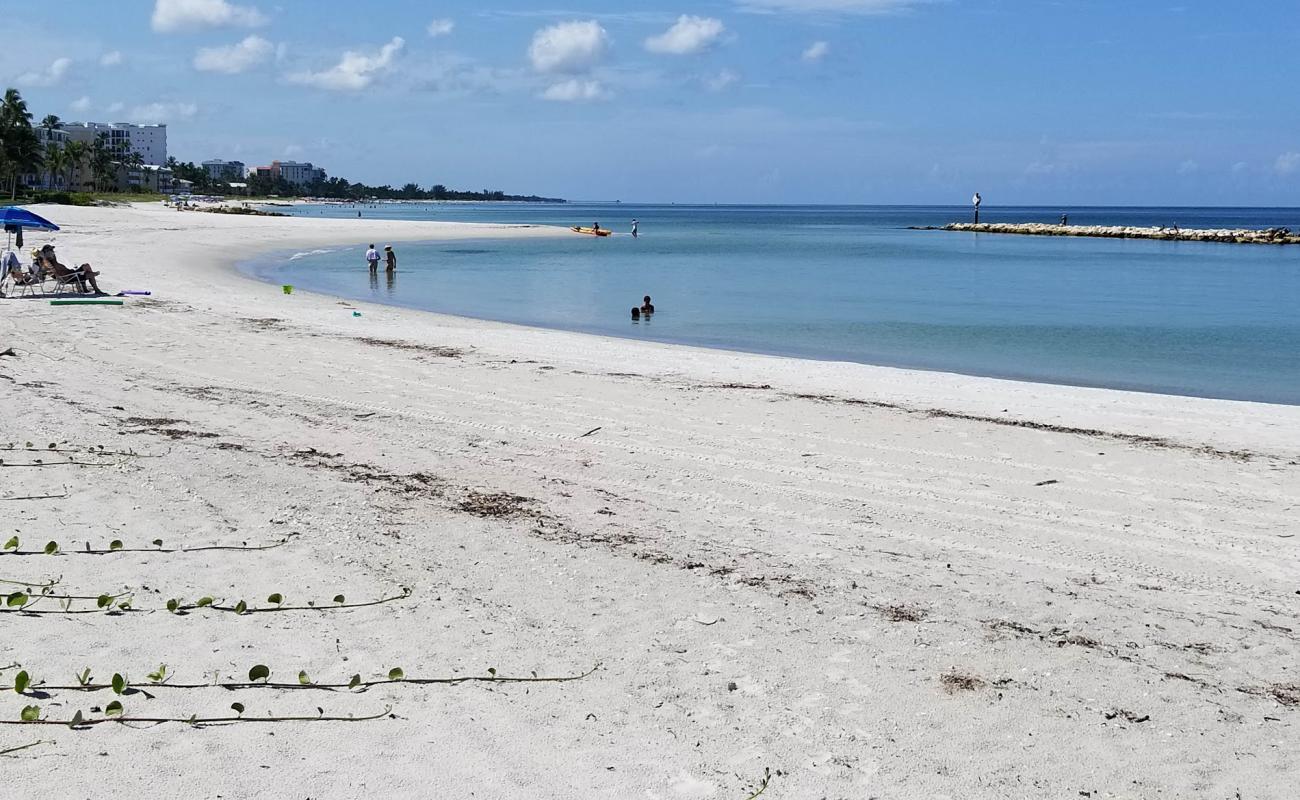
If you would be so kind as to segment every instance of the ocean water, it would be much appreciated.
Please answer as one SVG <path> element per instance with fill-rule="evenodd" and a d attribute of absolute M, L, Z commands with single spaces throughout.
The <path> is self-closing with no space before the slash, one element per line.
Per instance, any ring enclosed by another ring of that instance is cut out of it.
<path fill-rule="evenodd" d="M 599 223 L 621 234 L 606 239 L 577 235 L 551 240 L 401 244 L 398 274 L 371 279 L 362 258 L 367 243 L 326 251 L 270 257 L 244 266 L 260 279 L 343 296 L 466 316 L 633 338 L 777 354 L 1048 382 L 1300 405 L 1300 247 L 1284 247 L 967 234 L 907 229 L 970 218 L 968 207 L 761 207 L 598 204 L 533 205 L 484 203 L 305 207 L 292 213 L 355 220 L 358 209 L 366 217 L 568 225 Z M 1300 231 L 1300 209 L 1078 208 L 984 208 L 982 221 L 1056 221 L 1065 211 L 1073 224 L 1179 225 L 1184 228 L 1285 226 Z M 658 309 L 652 320 L 633 321 L 629 311 L 648 293 Z M 626 235 L 633 217 L 640 221 L 640 238 Z"/>

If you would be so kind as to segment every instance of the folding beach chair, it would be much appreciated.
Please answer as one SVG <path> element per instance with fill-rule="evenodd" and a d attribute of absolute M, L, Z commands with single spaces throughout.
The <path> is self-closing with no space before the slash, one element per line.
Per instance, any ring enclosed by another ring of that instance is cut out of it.
<path fill-rule="evenodd" d="M 43 292 L 43 281 L 29 272 L 22 273 L 22 278 L 16 278 L 13 273 L 6 271 L 0 279 L 0 295 L 11 298 L 34 297 Z"/>

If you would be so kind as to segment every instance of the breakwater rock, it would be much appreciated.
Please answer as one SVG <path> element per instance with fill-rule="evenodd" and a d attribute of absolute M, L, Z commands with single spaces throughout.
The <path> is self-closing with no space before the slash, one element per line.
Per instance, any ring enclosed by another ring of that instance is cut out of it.
<path fill-rule="evenodd" d="M 1248 244 L 1268 244 L 1275 245 L 1300 244 L 1300 236 L 1286 228 L 1254 229 L 1185 229 L 1158 227 L 1065 225 L 1038 223 L 951 223 L 940 228 L 930 227 L 914 228 L 920 230 L 938 230 L 968 232 L 1049 236 L 1066 236 L 1141 239 Z"/>

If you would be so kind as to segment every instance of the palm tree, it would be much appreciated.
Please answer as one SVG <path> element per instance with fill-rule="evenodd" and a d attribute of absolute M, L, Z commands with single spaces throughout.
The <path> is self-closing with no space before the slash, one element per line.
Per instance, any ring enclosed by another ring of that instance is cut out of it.
<path fill-rule="evenodd" d="M 18 178 L 34 162 L 39 163 L 39 144 L 31 127 L 31 115 L 24 100 L 16 89 L 9 88 L 0 101 L 0 173 L 11 179 L 11 197 L 15 195 Z"/>
<path fill-rule="evenodd" d="M 89 165 L 93 180 L 95 191 L 100 191 L 102 180 L 110 175 L 113 170 L 114 154 L 109 142 L 107 134 L 101 132 L 92 143 L 89 150 Z"/>
<path fill-rule="evenodd" d="M 49 178 L 49 185 L 51 189 L 57 189 L 61 177 L 66 167 L 66 156 L 63 146 L 56 142 L 50 142 L 46 147 L 45 152 L 44 165 Z"/>
<path fill-rule="evenodd" d="M 75 174 L 79 180 L 75 183 L 78 189 L 84 189 L 84 179 L 82 179 L 82 172 L 88 153 L 88 147 L 85 142 L 71 141 L 63 148 L 66 159 L 65 169 L 67 170 L 69 187 L 73 185 L 72 175 Z"/>
<path fill-rule="evenodd" d="M 40 126 L 48 131 L 57 130 L 61 130 L 63 123 L 59 116 L 52 114 L 44 116 Z"/>
<path fill-rule="evenodd" d="M 32 114 L 28 110 L 26 102 L 18 90 L 10 88 L 5 91 L 3 99 L 0 103 L 0 129 L 9 129 L 13 127 L 31 127 Z"/>
<path fill-rule="evenodd" d="M 19 176 L 37 172 L 42 166 L 44 159 L 43 146 L 32 128 L 17 127 L 7 132 L 5 136 L 4 147 L 9 165 L 11 180 L 11 199 L 15 198 Z"/>

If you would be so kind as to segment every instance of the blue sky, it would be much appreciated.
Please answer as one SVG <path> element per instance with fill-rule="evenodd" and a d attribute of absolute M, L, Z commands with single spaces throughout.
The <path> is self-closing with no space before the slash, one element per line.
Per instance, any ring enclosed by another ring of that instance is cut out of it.
<path fill-rule="evenodd" d="M 1300 30 L 1294 0 L 1152 2 L 1148 0 L 679 0 L 675 3 L 567 0 L 542 5 L 506 0 L 119 0 L 63 0 L 42 5 L 0 0 L 0 16 L 26 23 L 0 52 L 0 79 L 23 90 L 34 110 L 71 120 L 166 121 L 171 153 L 185 161 L 234 157 L 252 164 L 276 158 L 306 160 L 353 180 L 535 192 L 577 199 L 734 202 L 963 203 L 978 189 L 989 204 L 1300 205 L 1300 108 L 1293 96 L 1300 69 Z"/>

